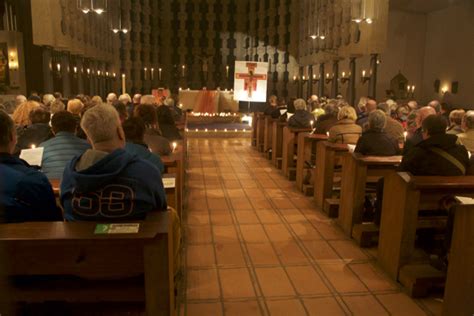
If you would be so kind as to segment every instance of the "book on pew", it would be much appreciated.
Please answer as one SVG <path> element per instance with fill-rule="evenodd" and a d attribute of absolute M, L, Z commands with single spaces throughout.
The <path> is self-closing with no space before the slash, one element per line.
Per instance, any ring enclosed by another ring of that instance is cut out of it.
<path fill-rule="evenodd" d="M 37 148 L 25 149 L 21 150 L 19 158 L 24 160 L 31 166 L 37 166 L 41 167 L 44 148 L 43 147 L 39 147 Z"/>
<path fill-rule="evenodd" d="M 169 188 L 175 188 L 176 177 L 166 177 L 162 179 L 164 188 L 166 189 Z"/>

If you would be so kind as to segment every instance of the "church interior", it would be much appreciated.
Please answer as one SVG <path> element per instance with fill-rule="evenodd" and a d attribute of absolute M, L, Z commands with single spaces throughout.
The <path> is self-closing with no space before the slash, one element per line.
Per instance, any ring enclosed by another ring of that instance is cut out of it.
<path fill-rule="evenodd" d="M 171 315 L 194 316 L 265 315 L 389 315 L 474 316 L 474 121 L 474 32 L 474 0 L 0 0 L 0 315 Z"/>

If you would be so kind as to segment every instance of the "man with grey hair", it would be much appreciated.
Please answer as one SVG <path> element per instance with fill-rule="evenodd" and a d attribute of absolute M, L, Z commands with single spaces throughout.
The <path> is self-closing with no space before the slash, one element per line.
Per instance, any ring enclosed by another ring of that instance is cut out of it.
<path fill-rule="evenodd" d="M 457 135 L 458 139 L 458 143 L 464 145 L 469 152 L 474 153 L 474 111 L 470 110 L 472 111 L 467 111 L 462 120 L 462 127 L 464 131 L 464 132 Z"/>
<path fill-rule="evenodd" d="M 51 104 L 55 99 L 56 101 L 56 99 L 53 94 L 47 94 L 43 95 L 42 101 L 45 106 L 49 108 Z"/>
<path fill-rule="evenodd" d="M 366 103 L 365 108 L 365 115 L 360 116 L 357 120 L 356 123 L 363 128 L 365 128 L 365 126 L 367 123 L 369 114 L 377 109 L 377 104 L 375 100 L 369 98 Z"/>
<path fill-rule="evenodd" d="M 436 114 L 440 114 L 441 112 L 441 105 L 439 101 L 437 100 L 433 100 L 429 102 L 427 106 L 429 106 L 433 108 L 436 112 Z"/>
<path fill-rule="evenodd" d="M 152 95 L 143 95 L 142 97 L 141 95 L 140 104 L 156 105 L 157 103 L 155 97 Z"/>
<path fill-rule="evenodd" d="M 301 99 L 298 99 L 294 101 L 295 113 L 289 118 L 288 123 L 288 127 L 293 128 L 309 128 L 313 127 L 315 120 L 314 116 L 309 112 L 306 109 L 306 104 L 305 100 Z"/>
<path fill-rule="evenodd" d="M 400 122 L 396 120 L 391 117 L 391 109 L 389 103 L 378 103 L 377 108 L 385 113 L 386 117 L 386 121 L 385 132 L 393 138 L 401 142 L 403 142 L 404 138 L 404 130 L 403 126 Z"/>
<path fill-rule="evenodd" d="M 399 147 L 398 140 L 387 133 L 384 130 L 387 120 L 386 114 L 380 110 L 375 110 L 368 115 L 368 128 L 359 139 L 354 151 L 363 155 L 382 156 L 391 156 L 399 154 L 400 150 Z"/>
<path fill-rule="evenodd" d="M 112 105 L 113 102 L 117 100 L 117 95 L 114 93 L 109 93 L 107 96 L 106 100 L 107 104 Z"/>
<path fill-rule="evenodd" d="M 142 95 L 140 94 L 135 94 L 133 97 L 133 101 L 134 105 L 136 105 L 140 104 L 140 102 Z"/>
<path fill-rule="evenodd" d="M 15 99 L 15 102 L 17 106 L 27 101 L 27 98 L 23 95 L 17 95 Z"/>
<path fill-rule="evenodd" d="M 404 155 L 415 146 L 420 142 L 423 141 L 422 126 L 423 121 L 429 116 L 432 115 L 436 115 L 435 109 L 434 108 L 429 106 L 426 106 L 419 109 L 416 114 L 415 123 L 417 128 L 411 137 L 410 137 L 406 139 L 404 147 L 403 152 Z"/>
<path fill-rule="evenodd" d="M 113 107 L 105 105 L 98 105 L 85 112 L 81 121 L 81 126 L 93 148 L 74 158 L 66 167 L 61 185 L 61 202 L 65 211 L 65 218 L 70 221 L 79 220 L 98 221 L 102 220 L 137 219 L 144 219 L 148 212 L 156 210 L 166 210 L 166 199 L 160 171 L 154 166 L 148 162 L 128 153 L 124 150 L 125 144 L 125 136 L 117 112 Z"/>
<path fill-rule="evenodd" d="M 126 93 L 121 95 L 120 95 L 118 99 L 118 101 L 122 102 L 124 105 L 128 105 L 132 101 L 130 95 Z"/>

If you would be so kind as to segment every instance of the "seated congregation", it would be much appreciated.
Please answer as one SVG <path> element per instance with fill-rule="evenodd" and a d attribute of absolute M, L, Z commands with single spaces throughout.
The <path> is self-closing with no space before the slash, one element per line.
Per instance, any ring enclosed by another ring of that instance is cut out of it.
<path fill-rule="evenodd" d="M 180 220 L 178 210 L 174 209 L 176 202 L 170 199 L 163 183 L 168 164 L 182 158 L 175 142 L 180 142 L 183 138 L 175 123 L 182 119 L 172 106 L 174 102 L 170 99 L 157 99 L 150 95 L 136 95 L 133 100 L 127 95 L 121 95 L 118 100 L 115 94 L 110 93 L 105 104 L 99 96 L 91 97 L 79 95 L 70 100 L 65 100 L 60 96 L 45 95 L 42 100 L 34 94 L 27 100 L 22 96 L 17 97 L 18 104 L 10 113 L 0 110 L 0 223 L 0 243 L 6 248 L 10 247 L 9 238 L 20 232 L 28 222 L 43 222 L 26 227 L 34 236 L 28 235 L 32 245 L 37 244 L 34 235 L 35 230 L 43 231 L 46 222 L 64 225 L 60 231 L 69 232 L 64 235 L 54 233 L 46 238 L 61 240 L 65 246 L 68 240 L 78 239 L 95 239 L 98 227 L 83 231 L 80 222 L 105 223 L 141 223 L 145 232 L 148 226 L 152 227 L 148 236 L 153 244 L 161 233 L 171 240 L 163 249 L 165 255 L 161 260 L 169 261 L 165 272 L 172 276 L 179 274 Z M 159 301 L 165 304 L 159 307 L 159 313 L 164 314 L 173 308 L 174 286 L 172 281 L 168 286 L 168 295 L 162 295 L 164 287 L 152 289 L 153 294 L 162 296 Z M 43 148 L 41 166 L 31 166 L 19 157 L 20 151 L 34 147 Z M 155 259 L 146 260 L 146 251 L 137 244 L 143 253 L 136 260 L 144 262 L 145 268 L 137 268 L 145 277 L 145 286 L 148 290 L 147 279 L 150 272 L 147 264 L 159 264 Z M 63 267 L 54 273 L 88 274 L 87 270 L 78 269 L 79 261 L 72 261 L 72 272 L 66 269 L 68 258 L 65 254 Z M 97 263 L 95 257 L 100 254 L 90 244 L 78 247 L 84 252 L 85 258 Z M 11 268 L 1 274 L 16 276 L 19 268 Z M 157 315 L 157 308 L 147 303 L 147 311 Z M 110 244 L 104 247 L 114 247 L 115 240 L 109 240 Z M 10 258 L 12 266 L 17 258 L 13 254 Z M 40 244 L 38 239 L 38 248 L 53 249 Z M 47 229 L 41 236 L 57 230 Z M 34 276 L 35 272 L 19 272 Z M 161 224 L 146 224 L 158 220 Z M 25 223 L 14 227 L 12 223 Z"/>
<path fill-rule="evenodd" d="M 380 103 L 371 98 L 361 98 L 355 109 L 340 97 L 335 99 L 319 98 L 314 95 L 307 102 L 302 99 L 291 100 L 287 106 L 273 96 L 263 111 L 255 116 L 252 144 L 268 158 L 290 180 L 296 180 L 296 187 L 306 195 L 314 195 L 315 204 L 330 217 L 337 217 L 336 221 L 343 231 L 361 247 L 371 247 L 378 244 L 378 261 L 388 274 L 404 285 L 412 296 L 423 296 L 444 282 L 447 273 L 453 277 L 460 261 L 466 254 L 458 244 L 456 255 L 450 253 L 453 236 L 465 243 L 468 235 L 465 231 L 455 232 L 456 211 L 463 203 L 457 196 L 473 197 L 472 185 L 474 170 L 473 148 L 474 112 L 451 108 L 437 101 L 431 101 L 425 106 L 419 106 L 415 100 L 400 105 L 390 99 Z M 411 262 L 416 247 L 423 249 L 424 259 L 416 265 Z M 271 136 L 273 147 L 262 146 Z M 445 297 L 455 295 L 451 285 L 449 294 L 445 290 Z M 274 133 L 262 133 L 258 131 L 268 129 Z M 282 143 L 283 148 L 277 148 L 277 143 Z"/>

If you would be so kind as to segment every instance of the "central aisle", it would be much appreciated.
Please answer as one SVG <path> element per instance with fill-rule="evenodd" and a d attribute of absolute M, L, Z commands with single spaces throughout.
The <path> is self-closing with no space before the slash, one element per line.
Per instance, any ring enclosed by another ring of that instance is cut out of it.
<path fill-rule="evenodd" d="M 250 145 L 250 139 L 201 139 L 188 139 L 187 205 L 183 214 L 185 250 L 183 260 L 183 278 L 180 293 L 180 315 L 293 315 L 440 315 L 441 303 L 432 299 L 414 301 L 401 292 L 397 284 L 390 281 L 375 265 L 375 250 L 362 250 L 342 234 L 332 221 L 314 207 L 312 198 L 305 197 L 294 189 L 294 184 L 286 179 Z"/>

